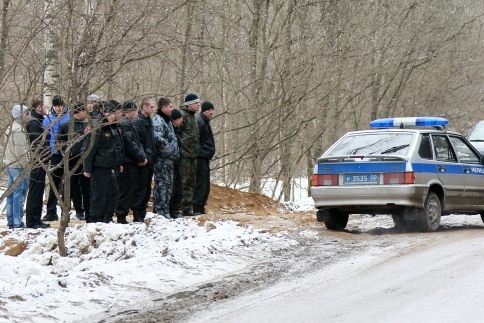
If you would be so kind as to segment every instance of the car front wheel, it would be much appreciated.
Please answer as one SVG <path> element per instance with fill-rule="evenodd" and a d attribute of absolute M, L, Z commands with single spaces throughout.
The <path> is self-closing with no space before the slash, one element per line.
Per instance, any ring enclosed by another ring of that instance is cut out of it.
<path fill-rule="evenodd" d="M 441 205 L 440 200 L 437 195 L 433 192 L 429 192 L 425 202 L 424 208 L 419 211 L 417 222 L 418 228 L 419 230 L 424 232 L 435 231 L 439 228 L 440 224 L 441 216 Z"/>

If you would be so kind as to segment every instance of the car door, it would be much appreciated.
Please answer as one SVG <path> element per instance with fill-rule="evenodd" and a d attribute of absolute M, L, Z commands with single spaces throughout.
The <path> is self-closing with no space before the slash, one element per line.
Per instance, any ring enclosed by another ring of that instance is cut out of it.
<path fill-rule="evenodd" d="M 481 163 L 481 159 L 478 154 L 474 151 L 464 139 L 458 136 L 449 136 L 451 142 L 457 155 L 457 157 L 463 168 L 465 176 L 465 183 L 464 202 L 467 210 L 484 210 L 484 167 Z"/>
<path fill-rule="evenodd" d="M 445 187 L 445 204 L 443 208 L 445 210 L 455 210 L 460 208 L 463 202 L 465 187 L 465 174 L 462 165 L 459 163 L 449 139 L 446 134 L 433 134 L 432 138 L 434 149 L 434 153 L 437 161 L 436 165 L 439 179 Z"/>

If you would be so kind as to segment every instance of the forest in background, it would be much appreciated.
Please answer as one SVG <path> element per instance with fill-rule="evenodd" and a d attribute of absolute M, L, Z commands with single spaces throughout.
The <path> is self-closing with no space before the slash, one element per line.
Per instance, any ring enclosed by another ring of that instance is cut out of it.
<path fill-rule="evenodd" d="M 332 143 L 347 131 L 367 129 L 370 121 L 380 117 L 429 115 L 449 118 L 448 129 L 466 133 L 477 120 L 484 119 L 484 45 L 483 28 L 484 2 L 480 0 L 447 1 L 425 0 L 186 0 L 2 0 L 0 40 L 0 113 L 10 116 L 11 107 L 18 102 L 29 105 L 33 99 L 42 98 L 49 105 L 54 95 L 61 94 L 67 102 L 85 99 L 88 94 L 95 93 L 105 100 L 140 100 L 145 97 L 169 97 L 179 106 L 187 93 L 196 93 L 200 98 L 214 103 L 216 115 L 212 122 L 217 149 L 213 163 L 212 181 L 233 187 L 247 186 L 250 191 L 260 192 L 268 179 L 277 181 L 280 188 L 274 190 L 273 199 L 290 200 L 295 178 L 310 177 L 315 160 Z M 4 116 L 0 131 L 4 132 L 11 119 Z"/>

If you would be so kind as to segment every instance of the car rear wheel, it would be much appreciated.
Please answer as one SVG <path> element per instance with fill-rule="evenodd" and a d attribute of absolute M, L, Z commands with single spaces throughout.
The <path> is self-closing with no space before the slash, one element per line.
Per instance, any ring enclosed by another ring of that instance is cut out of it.
<path fill-rule="evenodd" d="M 346 226 L 348 222 L 349 217 L 349 213 L 344 213 L 333 209 L 328 211 L 329 214 L 327 216 L 324 221 L 326 228 L 330 230 L 343 230 Z"/>
<path fill-rule="evenodd" d="M 419 211 L 417 222 L 418 228 L 419 230 L 424 232 L 435 231 L 439 228 L 440 224 L 441 216 L 441 205 L 440 200 L 437 195 L 433 192 L 429 192 L 425 202 L 424 208 Z"/>

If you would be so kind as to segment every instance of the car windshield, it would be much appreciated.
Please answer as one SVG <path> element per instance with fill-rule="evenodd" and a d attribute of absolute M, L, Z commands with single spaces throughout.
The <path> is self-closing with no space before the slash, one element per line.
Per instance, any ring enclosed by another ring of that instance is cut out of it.
<path fill-rule="evenodd" d="M 404 156 L 408 153 L 410 144 L 411 144 L 415 134 L 407 133 L 386 133 L 357 133 L 348 135 L 327 153 L 325 156 L 329 156 L 368 155 L 377 155 Z"/>
<path fill-rule="evenodd" d="M 469 134 L 468 139 L 470 141 L 484 141 L 484 123 L 480 123 L 476 125 Z"/>

